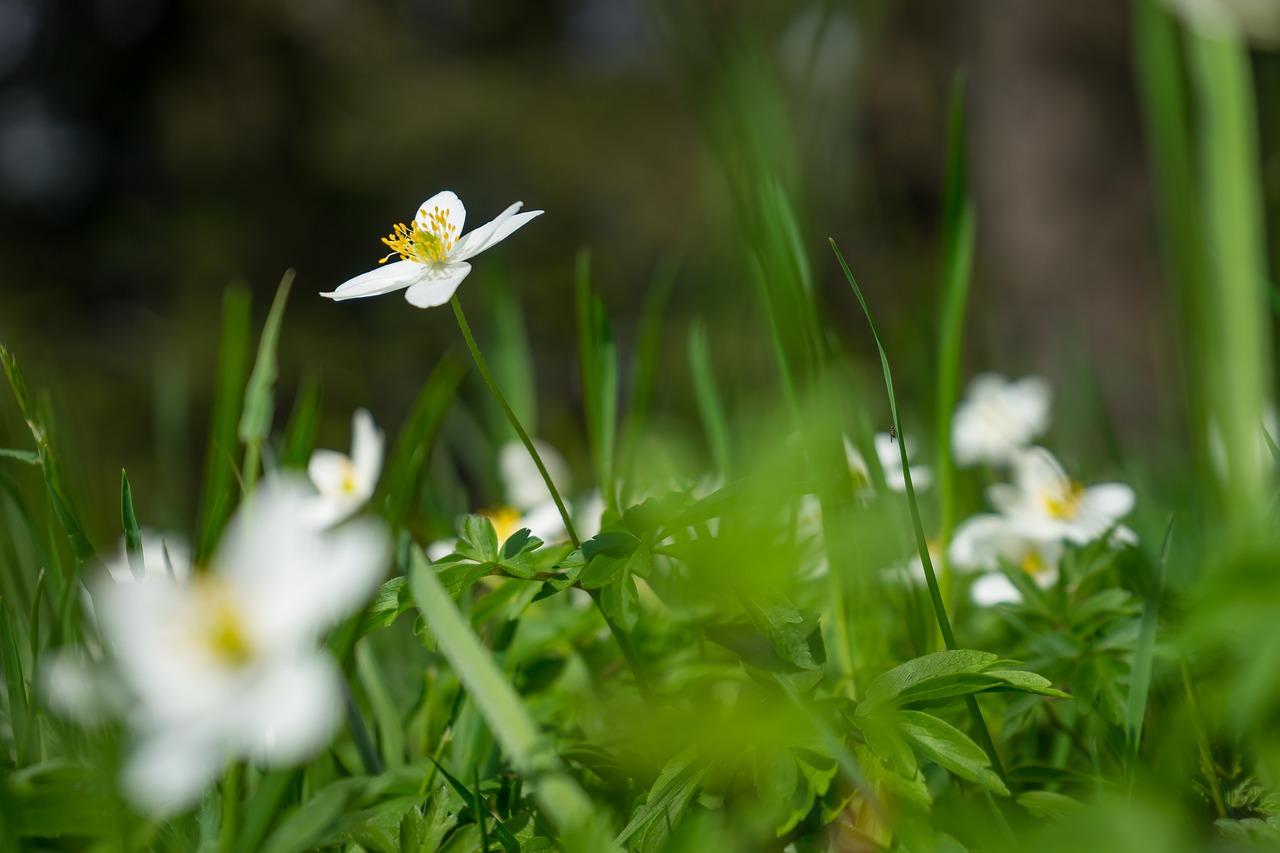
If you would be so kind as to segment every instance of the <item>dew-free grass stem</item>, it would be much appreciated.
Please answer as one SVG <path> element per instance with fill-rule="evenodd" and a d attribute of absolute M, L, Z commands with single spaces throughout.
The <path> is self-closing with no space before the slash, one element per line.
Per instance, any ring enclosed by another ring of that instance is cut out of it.
<path fill-rule="evenodd" d="M 575 549 L 580 548 L 581 543 L 565 505 L 556 486 L 532 441 L 520 423 L 518 418 L 498 386 L 488 366 L 475 341 L 457 295 L 451 298 L 451 304 L 468 348 L 487 386 L 534 461 L 538 470 L 549 490 Z"/>

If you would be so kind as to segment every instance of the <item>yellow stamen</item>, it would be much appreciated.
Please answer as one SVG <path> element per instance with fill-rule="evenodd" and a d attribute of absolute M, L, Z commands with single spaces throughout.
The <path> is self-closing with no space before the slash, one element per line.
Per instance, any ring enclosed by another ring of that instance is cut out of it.
<path fill-rule="evenodd" d="M 1082 484 L 1073 480 L 1067 480 L 1057 489 L 1041 492 L 1041 499 L 1049 515 L 1055 519 L 1066 520 L 1074 518 L 1078 512 L 1083 499 L 1085 490 Z"/>
<path fill-rule="evenodd" d="M 1047 569 L 1047 565 L 1039 552 L 1034 550 L 1029 552 L 1023 560 L 1020 568 L 1028 575 L 1034 576 Z"/>
<path fill-rule="evenodd" d="M 395 253 L 400 259 L 426 264 L 445 260 L 457 241 L 457 227 L 449 222 L 449 210 L 437 206 L 428 214 L 423 207 L 419 212 L 419 218 L 408 225 L 396 224 L 392 233 L 381 240 L 393 251 L 378 262 L 383 264 Z M 420 219 L 425 219 L 426 225 L 424 229 Z"/>
<path fill-rule="evenodd" d="M 198 610 L 191 626 L 199 646 L 217 661 L 230 668 L 239 668 L 250 662 L 253 656 L 253 645 L 246 629 L 238 602 L 225 583 L 206 577 L 194 581 L 194 589 L 198 602 Z"/>
<path fill-rule="evenodd" d="M 516 509 L 506 506 L 490 510 L 483 510 L 478 513 L 489 519 L 493 525 L 499 543 L 503 543 L 513 534 L 523 527 L 523 516 Z"/>
<path fill-rule="evenodd" d="M 350 460 L 344 460 L 343 470 L 343 474 L 340 487 L 343 493 L 349 495 L 353 494 L 358 490 L 358 485 L 355 466 Z"/>

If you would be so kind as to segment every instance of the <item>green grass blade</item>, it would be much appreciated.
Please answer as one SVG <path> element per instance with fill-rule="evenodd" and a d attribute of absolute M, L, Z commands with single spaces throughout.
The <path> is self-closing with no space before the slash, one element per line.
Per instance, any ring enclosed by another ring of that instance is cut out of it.
<path fill-rule="evenodd" d="M 582 394 L 588 434 L 597 475 L 607 506 L 617 509 L 617 497 L 614 479 L 615 446 L 617 429 L 618 372 L 617 349 L 611 328 L 600 301 L 590 289 L 590 255 L 584 251 L 579 254 L 576 272 L 576 295 Z"/>
<path fill-rule="evenodd" d="M 612 833 L 579 784 L 564 772 L 561 762 L 523 704 L 506 674 L 496 665 L 435 574 L 421 549 L 414 547 L 409 582 L 417 606 L 436 637 L 439 647 L 489 726 L 509 761 L 534 786 L 534 797 L 561 834 L 565 849 L 585 853 L 615 849 L 609 842 Z"/>
<path fill-rule="evenodd" d="M 285 430 L 285 437 L 279 460 L 280 467 L 305 469 L 315 446 L 319 426 L 323 396 L 321 379 L 316 375 L 308 375 L 302 381 Z"/>
<path fill-rule="evenodd" d="M 242 466 L 242 474 L 246 490 L 251 489 L 257 479 L 262 449 L 269 434 L 274 414 L 274 387 L 278 372 L 278 341 L 284 311 L 295 274 L 293 270 L 288 270 L 282 277 L 261 334 L 256 359 L 245 389 L 244 403 L 238 429 L 238 438 L 245 447 L 245 460 Z"/>
<path fill-rule="evenodd" d="M 960 76 L 953 84 L 950 107 L 946 177 L 943 206 L 942 245 L 942 296 L 941 339 L 938 353 L 936 419 L 938 490 L 942 508 L 939 535 L 939 578 L 944 602 L 950 598 L 950 568 L 947 554 L 952 531 L 956 521 L 956 474 L 952 452 L 950 421 L 957 403 L 962 365 L 962 349 L 964 321 L 970 286 L 975 244 L 975 213 L 968 189 L 966 161 L 964 80 Z"/>
<path fill-rule="evenodd" d="M 948 649 L 954 650 L 958 648 L 935 575 L 918 507 L 906 452 L 906 442 L 896 402 L 888 359 L 872 315 L 864 297 L 845 259 L 832 239 L 830 243 L 839 263 L 859 302 L 869 323 L 882 365 L 892 419 L 898 436 L 898 445 L 905 483 L 905 488 L 918 550 L 925 573 L 928 588 L 940 632 Z M 1005 772 L 974 696 L 965 696 L 965 702 L 974 721 L 981 744 L 987 753 L 998 776 L 1005 780 Z"/>
<path fill-rule="evenodd" d="M 130 484 L 126 472 L 122 468 L 121 483 L 121 517 L 125 540 L 126 553 L 131 572 L 136 579 L 141 580 L 145 572 L 142 549 L 142 538 L 133 502 Z"/>
<path fill-rule="evenodd" d="M 1134 649 L 1125 721 L 1126 742 L 1128 762 L 1127 767 L 1131 790 L 1133 775 L 1136 768 L 1152 674 L 1160 604 L 1164 590 L 1165 574 L 1173 527 L 1172 517 L 1167 526 L 1154 574 L 1145 598 L 1137 642 Z"/>
<path fill-rule="evenodd" d="M 211 552 L 234 504 L 234 485 L 238 476 L 231 453 L 237 445 L 237 425 L 239 421 L 248 362 L 251 297 L 243 286 L 233 285 L 224 293 L 221 338 L 219 348 L 209 437 L 205 460 L 200 520 L 198 528 L 196 563 L 203 562 Z"/>
<path fill-rule="evenodd" d="M 1247 545 L 1265 524 L 1265 500 L 1269 486 L 1256 432 L 1265 401 L 1270 399 L 1272 353 L 1270 336 L 1260 171 L 1254 91 L 1248 49 L 1239 38 L 1223 32 L 1201 33 L 1191 30 L 1187 40 L 1188 57 L 1199 114 L 1200 146 L 1201 225 L 1208 241 L 1212 333 L 1209 352 L 1202 353 L 1212 370 L 1204 379 L 1209 407 L 1222 433 L 1227 462 L 1224 513 L 1231 540 Z"/>
<path fill-rule="evenodd" d="M 432 370 L 419 393 L 413 408 L 390 453 L 374 505 L 385 506 L 387 519 L 393 529 L 403 526 L 409 518 L 435 437 L 467 371 L 467 364 L 449 350 Z"/>
<path fill-rule="evenodd" d="M 637 335 L 635 369 L 622 432 L 620 457 L 625 470 L 633 470 L 637 450 L 659 371 L 661 335 L 666 306 L 677 276 L 677 263 L 669 260 L 659 265 L 642 307 Z"/>
<path fill-rule="evenodd" d="M 718 391 L 710 356 L 705 328 L 700 323 L 690 327 L 688 343 L 689 360 L 698 409 L 706 436 L 717 471 L 728 480 L 732 479 L 730 442 L 726 416 Z"/>
<path fill-rule="evenodd" d="M 39 454 L 33 451 L 28 451 L 5 448 L 0 448 L 0 458 L 6 458 L 13 459 L 30 464 L 39 464 Z"/>
<path fill-rule="evenodd" d="M 533 356 L 518 294 L 512 285 L 504 267 L 498 263 L 487 280 L 494 332 L 492 341 L 486 341 L 486 349 L 495 378 L 520 422 L 537 435 L 537 387 Z M 490 409 L 493 435 L 500 436 L 502 441 L 516 440 L 518 436 L 495 404 Z"/>
<path fill-rule="evenodd" d="M 26 765 L 27 761 L 25 753 L 31 712 L 17 638 L 7 604 L 0 601 L 0 662 L 3 666 L 10 721 L 18 766 Z"/>
<path fill-rule="evenodd" d="M 1208 504 L 1214 489 L 1207 434 L 1208 418 L 1205 381 L 1208 326 L 1207 286 L 1204 236 L 1197 214 L 1200 204 L 1195 185 L 1193 154 L 1189 138 L 1188 98 L 1178 27 L 1172 13 L 1158 0 L 1140 0 L 1134 3 L 1134 62 L 1145 126 L 1145 138 L 1157 191 L 1163 259 L 1177 296 L 1175 304 L 1180 331 L 1179 352 L 1187 404 L 1188 428 L 1197 478 L 1205 486 L 1197 490 Z"/>
<path fill-rule="evenodd" d="M 405 748 L 403 724 L 386 685 L 378 659 L 368 643 L 358 643 L 355 647 L 355 660 L 357 677 L 368 699 L 374 721 L 378 729 L 383 765 L 388 768 L 395 768 L 404 765 Z"/>

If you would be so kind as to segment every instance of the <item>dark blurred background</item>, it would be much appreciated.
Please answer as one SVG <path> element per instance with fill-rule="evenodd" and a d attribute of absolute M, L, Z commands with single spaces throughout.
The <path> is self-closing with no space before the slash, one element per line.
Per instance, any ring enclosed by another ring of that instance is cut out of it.
<path fill-rule="evenodd" d="M 413 310 L 399 295 L 335 304 L 316 295 L 371 267 L 385 251 L 378 239 L 440 188 L 460 194 L 474 228 L 517 199 L 548 213 L 482 259 L 460 293 L 485 343 L 487 282 L 504 275 L 523 303 L 537 369 L 542 433 L 581 458 L 573 297 L 574 256 L 588 247 L 596 286 L 628 356 L 640 306 L 657 270 L 668 261 L 677 269 L 657 406 L 688 412 L 684 337 L 691 317 L 706 316 L 725 363 L 768 364 L 714 146 L 710 145 L 721 90 L 710 79 L 724 56 L 754 56 L 767 87 L 745 93 L 782 104 L 773 131 L 789 145 L 791 162 L 777 165 L 794 188 L 828 319 L 856 354 L 867 353 L 863 321 L 825 243 L 835 236 L 879 313 L 908 398 L 927 408 L 938 288 L 937 245 L 949 89 L 962 69 L 969 89 L 969 165 L 978 214 L 978 264 L 969 316 L 966 371 L 1045 372 L 1059 389 L 1059 422 L 1080 424 L 1085 447 L 1100 416 L 1130 445 L 1179 430 L 1181 405 L 1172 309 L 1163 281 L 1130 49 L 1130 7 L 1113 0 L 1017 0 L 868 2 L 569 0 L 0 0 L 0 340 L 16 352 L 34 386 L 49 387 L 87 498 L 109 500 L 128 466 L 143 516 L 185 526 L 205 435 L 222 291 L 233 280 L 251 287 L 259 323 L 284 270 L 298 271 L 281 344 L 280 417 L 304 374 L 323 376 L 326 418 L 320 443 L 344 448 L 351 408 L 364 404 L 394 430 L 430 369 L 460 339 L 451 312 Z M 1280 81 L 1275 54 L 1256 53 L 1268 208 L 1280 200 Z M 7 443 L 25 445 L 9 402 L 2 403 Z"/>

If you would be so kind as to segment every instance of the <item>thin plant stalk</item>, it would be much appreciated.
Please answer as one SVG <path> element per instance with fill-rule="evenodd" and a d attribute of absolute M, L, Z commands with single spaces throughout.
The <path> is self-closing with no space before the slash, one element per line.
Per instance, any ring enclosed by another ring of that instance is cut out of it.
<path fill-rule="evenodd" d="M 460 303 L 456 295 L 451 298 L 451 305 L 468 348 L 487 386 L 522 442 L 531 455 L 543 479 L 551 494 L 574 548 L 581 548 L 581 543 L 566 507 L 557 488 L 533 443 L 498 386 L 487 364 L 476 343 Z"/>
<path fill-rule="evenodd" d="M 451 300 L 451 304 L 468 348 L 486 384 L 533 459 L 552 496 L 574 548 L 581 549 L 581 542 L 564 503 L 538 452 L 499 388 L 489 368 L 475 341 L 456 294 Z M 649 686 L 639 659 L 623 628 L 612 620 L 605 610 L 598 591 L 592 590 L 591 596 L 611 632 L 630 668 L 642 695 L 650 695 Z"/>
<path fill-rule="evenodd" d="M 869 308 L 846 261 L 833 240 L 829 240 L 833 251 L 862 308 L 870 326 L 882 364 L 892 419 L 898 438 L 897 442 L 903 470 L 905 489 L 917 545 L 940 632 L 947 649 L 954 650 L 958 648 L 931 559 L 918 507 L 906 452 L 906 443 L 896 402 L 888 360 Z M 973 719 L 981 745 L 988 756 L 994 770 L 1001 779 L 1007 782 L 1007 778 L 995 746 L 975 698 L 967 694 L 965 703 Z"/>

